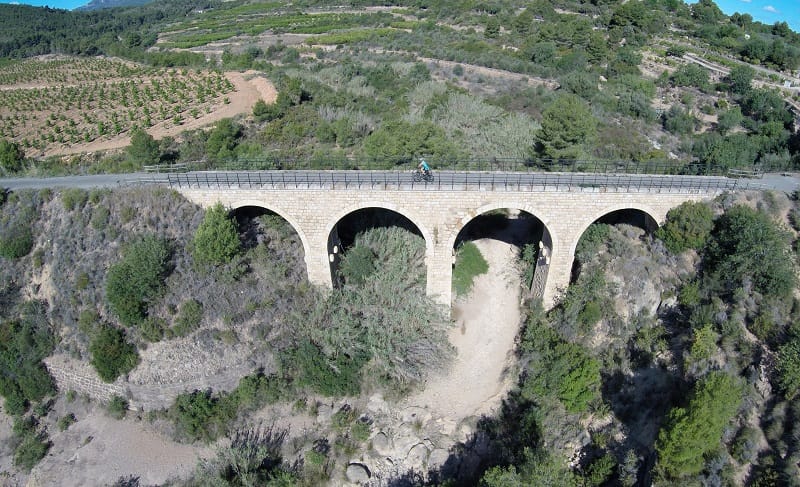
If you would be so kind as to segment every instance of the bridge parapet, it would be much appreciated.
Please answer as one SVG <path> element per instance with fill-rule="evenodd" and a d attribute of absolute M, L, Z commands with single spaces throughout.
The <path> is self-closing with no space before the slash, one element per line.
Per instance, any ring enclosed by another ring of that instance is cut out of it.
<path fill-rule="evenodd" d="M 160 176 L 152 181 L 180 189 L 298 190 L 324 189 L 329 190 L 349 190 L 353 189 L 376 190 L 478 191 L 557 192 L 648 193 L 714 193 L 737 190 L 760 189 L 760 185 L 752 180 L 713 176 L 680 176 L 576 173 L 503 173 L 462 171 L 437 171 L 434 182 L 414 182 L 411 172 L 382 171 L 211 171 L 207 172 L 173 173 Z"/>

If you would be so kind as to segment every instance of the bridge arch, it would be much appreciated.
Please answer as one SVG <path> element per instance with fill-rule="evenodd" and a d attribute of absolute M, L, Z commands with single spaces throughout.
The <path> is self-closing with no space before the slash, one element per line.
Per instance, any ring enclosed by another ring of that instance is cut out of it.
<path fill-rule="evenodd" d="M 590 215 L 589 219 L 583 221 L 576 233 L 576 238 L 572 239 L 570 251 L 570 256 L 574 257 L 577 246 L 581 238 L 589 227 L 591 225 L 611 215 L 623 212 L 632 212 L 644 218 L 643 229 L 649 233 L 653 233 L 663 221 L 666 217 L 666 211 L 658 211 L 646 205 L 620 204 L 618 205 L 612 205 Z"/>
<path fill-rule="evenodd" d="M 241 200 L 236 200 L 228 206 L 228 210 L 232 213 L 239 209 L 247 207 L 254 207 L 261 208 L 274 213 L 288 222 L 289 224 L 298 235 L 302 244 L 304 253 L 304 257 L 308 263 L 309 255 L 312 255 L 312 250 L 307 237 L 302 227 L 296 219 L 286 210 L 260 200 L 250 199 L 245 199 Z"/>
<path fill-rule="evenodd" d="M 528 204 L 522 204 L 518 201 L 502 201 L 483 205 L 461 217 L 457 226 L 447 242 L 447 248 L 452 254 L 459 239 L 471 223 L 481 216 L 493 211 L 511 209 L 526 213 L 535 219 L 541 227 L 541 234 L 539 238 L 539 249 L 534 276 L 529 289 L 531 297 L 544 297 L 546 292 L 550 263 L 553 253 L 561 251 L 560 245 L 557 234 L 553 232 L 553 226 L 550 221 L 532 206 Z"/>
<path fill-rule="evenodd" d="M 433 251 L 434 245 L 434 240 L 431 234 L 425 226 L 421 224 L 422 218 L 413 212 L 394 204 L 380 201 L 368 201 L 349 206 L 335 213 L 328 223 L 325 228 L 324 235 L 330 235 L 336 226 L 346 217 L 352 213 L 371 208 L 376 208 L 391 211 L 404 217 L 414 224 L 424 238 L 426 247 L 426 255 L 430 255 Z"/>
<path fill-rule="evenodd" d="M 475 218 L 486 213 L 497 210 L 510 209 L 514 209 L 526 212 L 540 221 L 551 240 L 552 245 L 551 249 L 559 247 L 558 236 L 552 231 L 552 225 L 548 219 L 539 214 L 532 206 L 525 204 L 521 204 L 517 201 L 499 201 L 501 202 L 486 204 L 469 212 L 460 218 L 457 227 L 448 240 L 448 248 L 454 248 L 457 240 L 462 230 Z"/>
<path fill-rule="evenodd" d="M 375 209 L 384 210 L 394 213 L 404 218 L 414 226 L 421 235 L 425 243 L 425 262 L 428 278 L 430 282 L 431 263 L 433 259 L 435 245 L 434 236 L 422 222 L 422 216 L 401 206 L 383 201 L 365 201 L 347 207 L 334 213 L 325 226 L 323 234 L 327 240 L 327 252 L 321 263 L 330 269 L 330 282 L 335 285 L 337 281 L 336 270 L 341 256 L 339 252 L 341 245 L 337 229 L 338 225 L 350 215 L 363 210 Z"/>

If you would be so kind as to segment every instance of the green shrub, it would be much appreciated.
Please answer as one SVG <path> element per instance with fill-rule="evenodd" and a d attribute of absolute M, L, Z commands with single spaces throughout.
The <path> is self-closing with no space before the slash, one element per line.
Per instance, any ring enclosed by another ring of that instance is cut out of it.
<path fill-rule="evenodd" d="M 357 395 L 360 391 L 361 383 L 360 369 L 366 361 L 367 357 L 357 355 L 352 358 L 341 352 L 336 357 L 328 357 L 315 345 L 307 341 L 298 347 L 290 350 L 285 353 L 281 360 L 283 370 L 295 376 L 295 383 L 299 386 L 308 388 L 323 395 L 336 397 Z"/>
<path fill-rule="evenodd" d="M 82 209 L 88 199 L 88 192 L 82 189 L 75 188 L 64 189 L 61 195 L 62 203 L 67 211 L 78 210 Z"/>
<path fill-rule="evenodd" d="M 556 396 L 569 411 L 577 413 L 586 411 L 591 403 L 599 399 L 601 382 L 600 369 L 600 362 L 579 345 L 563 341 L 547 324 L 537 320 L 529 321 L 524 331 L 520 349 L 526 355 L 531 356 L 521 388 L 522 396 L 529 400 L 536 401 L 543 397 Z"/>
<path fill-rule="evenodd" d="M 714 330 L 713 325 L 707 324 L 704 327 L 695 329 L 693 333 L 692 341 L 689 358 L 690 362 L 696 362 L 708 359 L 718 351 L 717 343 L 719 336 Z"/>
<path fill-rule="evenodd" d="M 127 246 L 123 251 L 122 259 L 111 266 L 107 274 L 106 291 L 106 296 L 113 312 L 119 317 L 121 322 L 127 326 L 138 325 L 146 315 L 146 310 L 149 302 L 156 297 L 161 290 L 169 256 L 169 250 L 165 241 L 152 235 L 147 235 Z"/>
<path fill-rule="evenodd" d="M 760 448 L 759 444 L 760 436 L 758 430 L 750 427 L 744 427 L 739 432 L 731 445 L 730 452 L 733 458 L 740 464 L 744 464 L 752 462 L 756 460 Z"/>
<path fill-rule="evenodd" d="M 195 233 L 191 247 L 192 255 L 196 263 L 202 266 L 209 265 L 222 265 L 228 263 L 240 250 L 241 245 L 235 224 L 222 205 L 218 203 L 206 211 L 204 219 Z"/>
<path fill-rule="evenodd" d="M 344 277 L 346 283 L 356 285 L 363 285 L 367 278 L 374 274 L 376 270 L 375 262 L 376 256 L 372 250 L 368 247 L 363 245 L 357 245 L 345 253 L 340 264 L 339 269 L 340 274 Z"/>
<path fill-rule="evenodd" d="M 658 456 L 658 471 L 666 478 L 677 479 L 700 473 L 705 465 L 705 456 L 719 448 L 723 430 L 727 427 L 739 408 L 742 392 L 742 386 L 739 380 L 721 371 L 711 373 L 696 384 L 692 392 L 686 407 L 676 407 L 670 411 L 666 424 L 660 431 L 656 445 Z"/>
<path fill-rule="evenodd" d="M 107 404 L 106 409 L 108 413 L 112 418 L 120 420 L 126 416 L 128 409 L 129 405 L 128 401 L 124 398 L 118 395 L 113 395 Z"/>
<path fill-rule="evenodd" d="M 120 329 L 106 325 L 101 325 L 91 340 L 89 350 L 91 354 L 91 362 L 101 379 L 108 383 L 113 382 L 121 375 L 126 374 L 135 368 L 139 361 L 139 357 L 135 347 L 126 341 L 124 331 Z"/>
<path fill-rule="evenodd" d="M 57 426 L 60 431 L 65 431 L 73 424 L 77 421 L 76 416 L 72 413 L 68 413 L 60 418 L 57 422 Z"/>
<path fill-rule="evenodd" d="M 354 439 L 359 442 L 364 442 L 369 438 L 371 430 L 370 425 L 362 421 L 356 421 L 351 427 L 351 434 Z"/>
<path fill-rule="evenodd" d="M 125 206 L 120 211 L 120 219 L 121 223 L 125 224 L 133 220 L 136 215 L 136 211 L 133 207 Z"/>
<path fill-rule="evenodd" d="M 612 475 L 617 465 L 617 463 L 614 457 L 611 453 L 607 453 L 591 462 L 586 470 L 586 473 L 584 477 L 584 485 L 587 487 L 592 487 L 604 485 Z"/>
<path fill-rule="evenodd" d="M 590 143 L 596 134 L 597 122 L 588 104 L 579 97 L 570 93 L 565 93 L 555 99 L 542 113 L 541 129 L 536 133 L 537 150 L 546 157 L 556 158 L 575 159 L 581 154 L 581 147 Z"/>
<path fill-rule="evenodd" d="M 588 301 L 578 315 L 578 321 L 582 329 L 587 329 L 592 326 L 594 326 L 603 316 L 601 304 L 596 301 Z"/>
<path fill-rule="evenodd" d="M 49 441 L 43 433 L 29 432 L 22 437 L 20 442 L 14 451 L 13 461 L 14 465 L 20 468 L 26 472 L 28 472 L 46 455 L 51 445 Z"/>
<path fill-rule="evenodd" d="M 663 114 L 663 125 L 666 130 L 671 133 L 680 135 L 691 134 L 695 129 L 699 121 L 688 111 L 678 105 L 673 105 L 667 112 Z"/>
<path fill-rule="evenodd" d="M 7 140 L 4 138 L 0 138 L 0 169 L 8 173 L 14 173 L 23 169 L 24 152 L 18 143 Z"/>
<path fill-rule="evenodd" d="M 725 291 L 731 291 L 742 286 L 745 280 L 751 281 L 755 290 L 768 297 L 785 298 L 791 294 L 796 285 L 795 264 L 791 249 L 791 236 L 766 214 L 742 205 L 738 205 L 731 208 L 718 218 L 712 232 L 712 237 L 706 249 L 706 264 L 708 273 L 712 275 L 716 283 L 722 286 Z"/>
<path fill-rule="evenodd" d="M 155 343 L 163 339 L 165 331 L 167 327 L 166 321 L 164 319 L 156 317 L 149 316 L 144 319 L 139 328 L 143 338 L 149 342 Z"/>
<path fill-rule="evenodd" d="M 592 223 L 581 236 L 576 246 L 575 257 L 581 262 L 586 262 L 590 260 L 593 255 L 599 252 L 601 247 L 608 239 L 610 235 L 611 226 L 606 224 L 598 223 Z"/>
<path fill-rule="evenodd" d="M 44 249 L 37 249 L 32 255 L 32 264 L 35 269 L 40 269 L 44 264 Z"/>
<path fill-rule="evenodd" d="M 774 342 L 782 330 L 775 322 L 769 311 L 758 315 L 747 328 L 762 342 L 768 344 L 774 344 Z"/>
<path fill-rule="evenodd" d="M 236 403 L 240 408 L 249 409 L 256 409 L 266 404 L 270 404 L 275 403 L 286 397 L 289 384 L 283 379 L 274 375 L 266 376 L 260 372 L 242 378 L 234 392 Z"/>
<path fill-rule="evenodd" d="M 395 163 L 408 163 L 415 154 L 428 154 L 432 160 L 452 158 L 454 154 L 459 154 L 460 150 L 447 137 L 443 129 L 428 121 L 417 123 L 411 123 L 403 121 L 390 120 L 383 123 L 380 127 L 365 138 L 363 146 L 365 154 L 371 158 L 382 161 L 391 161 Z"/>
<path fill-rule="evenodd" d="M 26 224 L 19 223 L 5 229 L 0 237 L 0 256 L 9 259 L 15 259 L 20 258 L 28 254 L 32 249 L 34 242 L 33 235 L 30 226 Z"/>
<path fill-rule="evenodd" d="M 158 142 L 149 134 L 141 128 L 137 128 L 132 131 L 131 136 L 131 143 L 127 150 L 130 159 L 135 163 L 143 165 L 150 164 L 154 164 L 158 162 L 160 151 Z"/>
<path fill-rule="evenodd" d="M 700 304 L 701 298 L 701 291 L 699 282 L 695 280 L 687 283 L 682 286 L 678 294 L 678 303 L 687 308 L 692 308 Z"/>
<path fill-rule="evenodd" d="M 99 231 L 103 230 L 107 226 L 109 219 L 110 215 L 110 211 L 107 207 L 103 206 L 98 206 L 93 210 L 90 223 L 93 229 Z"/>
<path fill-rule="evenodd" d="M 230 422 L 236 416 L 236 403 L 225 397 L 213 396 L 210 390 L 197 391 L 187 394 L 182 394 L 177 397 L 171 411 L 181 434 L 192 441 L 210 442 L 226 433 Z"/>
<path fill-rule="evenodd" d="M 191 299 L 182 303 L 179 308 L 174 327 L 172 329 L 173 334 L 180 337 L 188 335 L 197 329 L 200 325 L 203 315 L 203 308 L 202 304 L 195 300 Z"/>
<path fill-rule="evenodd" d="M 703 248 L 711 234 L 714 223 L 714 216 L 709 206 L 701 202 L 686 202 L 668 211 L 666 223 L 656 231 L 656 236 L 663 241 L 667 248 L 674 253 L 678 253 L 688 249 L 694 249 L 699 250 Z"/>
<path fill-rule="evenodd" d="M 56 389 L 54 382 L 41 361 L 51 353 L 56 343 L 56 339 L 46 319 L 44 306 L 28 303 L 18 310 L 21 319 L 0 323 L 0 393 L 5 399 L 5 411 L 13 415 L 20 415 L 26 411 L 29 403 L 39 401 L 48 395 L 55 393 Z"/>
<path fill-rule="evenodd" d="M 457 295 L 461 296 L 465 295 L 471 290 L 475 277 L 488 272 L 488 263 L 481 254 L 477 246 L 472 242 L 464 242 L 459 248 L 457 253 L 455 266 L 453 270 L 453 286 Z"/>
<path fill-rule="evenodd" d="M 533 244 L 525 244 L 522 249 L 520 256 L 521 272 L 521 280 L 524 288 L 528 289 L 532 286 L 534 277 L 539 254 L 539 249 L 537 245 Z"/>
<path fill-rule="evenodd" d="M 794 399 L 800 391 L 800 337 L 794 336 L 785 344 L 779 348 L 777 358 L 777 381 L 781 391 L 787 399 Z"/>
<path fill-rule="evenodd" d="M 2 394 L 4 398 L 4 409 L 7 414 L 17 416 L 24 414 L 29 407 L 29 403 L 24 396 L 22 391 L 18 385 L 15 382 L 4 380 L 0 382 L 0 394 Z"/>
<path fill-rule="evenodd" d="M 227 433 L 233 421 L 242 410 L 254 410 L 284 398 L 289 386 L 284 379 L 274 376 L 266 376 L 260 372 L 242 377 L 236 389 L 228 393 L 212 394 L 211 390 L 196 391 L 178 396 L 168 413 L 178 428 L 181 435 L 192 441 L 210 442 Z"/>

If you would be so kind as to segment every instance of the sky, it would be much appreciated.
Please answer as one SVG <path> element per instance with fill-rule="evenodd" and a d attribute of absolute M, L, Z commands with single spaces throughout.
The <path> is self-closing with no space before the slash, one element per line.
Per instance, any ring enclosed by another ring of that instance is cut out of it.
<path fill-rule="evenodd" d="M 18 0 L 0 0 L 0 3 L 20 4 L 24 4 L 36 6 L 49 6 L 55 8 L 67 9 L 70 10 L 87 4 L 90 0 Z"/>
<path fill-rule="evenodd" d="M 715 2 L 725 14 L 730 15 L 735 12 L 744 13 L 748 13 L 756 20 L 770 25 L 780 21 L 786 21 L 795 32 L 800 32 L 800 1 L 796 0 L 715 0 Z"/>
<path fill-rule="evenodd" d="M 715 2 L 725 14 L 730 15 L 735 12 L 748 13 L 756 20 L 770 25 L 778 21 L 786 21 L 794 31 L 800 32 L 800 0 L 715 0 Z M 47 5 L 56 8 L 72 9 L 86 4 L 89 0 L 0 0 L 0 3 L 21 3 L 39 6 Z"/>

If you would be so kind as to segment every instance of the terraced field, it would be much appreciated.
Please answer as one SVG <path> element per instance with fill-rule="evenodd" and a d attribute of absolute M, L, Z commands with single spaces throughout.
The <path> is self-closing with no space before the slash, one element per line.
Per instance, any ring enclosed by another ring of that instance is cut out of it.
<path fill-rule="evenodd" d="M 0 136 L 18 143 L 29 155 L 69 152 L 74 146 L 105 142 L 123 136 L 136 126 L 148 129 L 155 127 L 180 129 L 185 125 L 213 114 L 229 104 L 239 90 L 229 76 L 219 71 L 143 67 L 132 63 L 103 58 L 45 57 L 7 63 L 0 67 Z"/>

